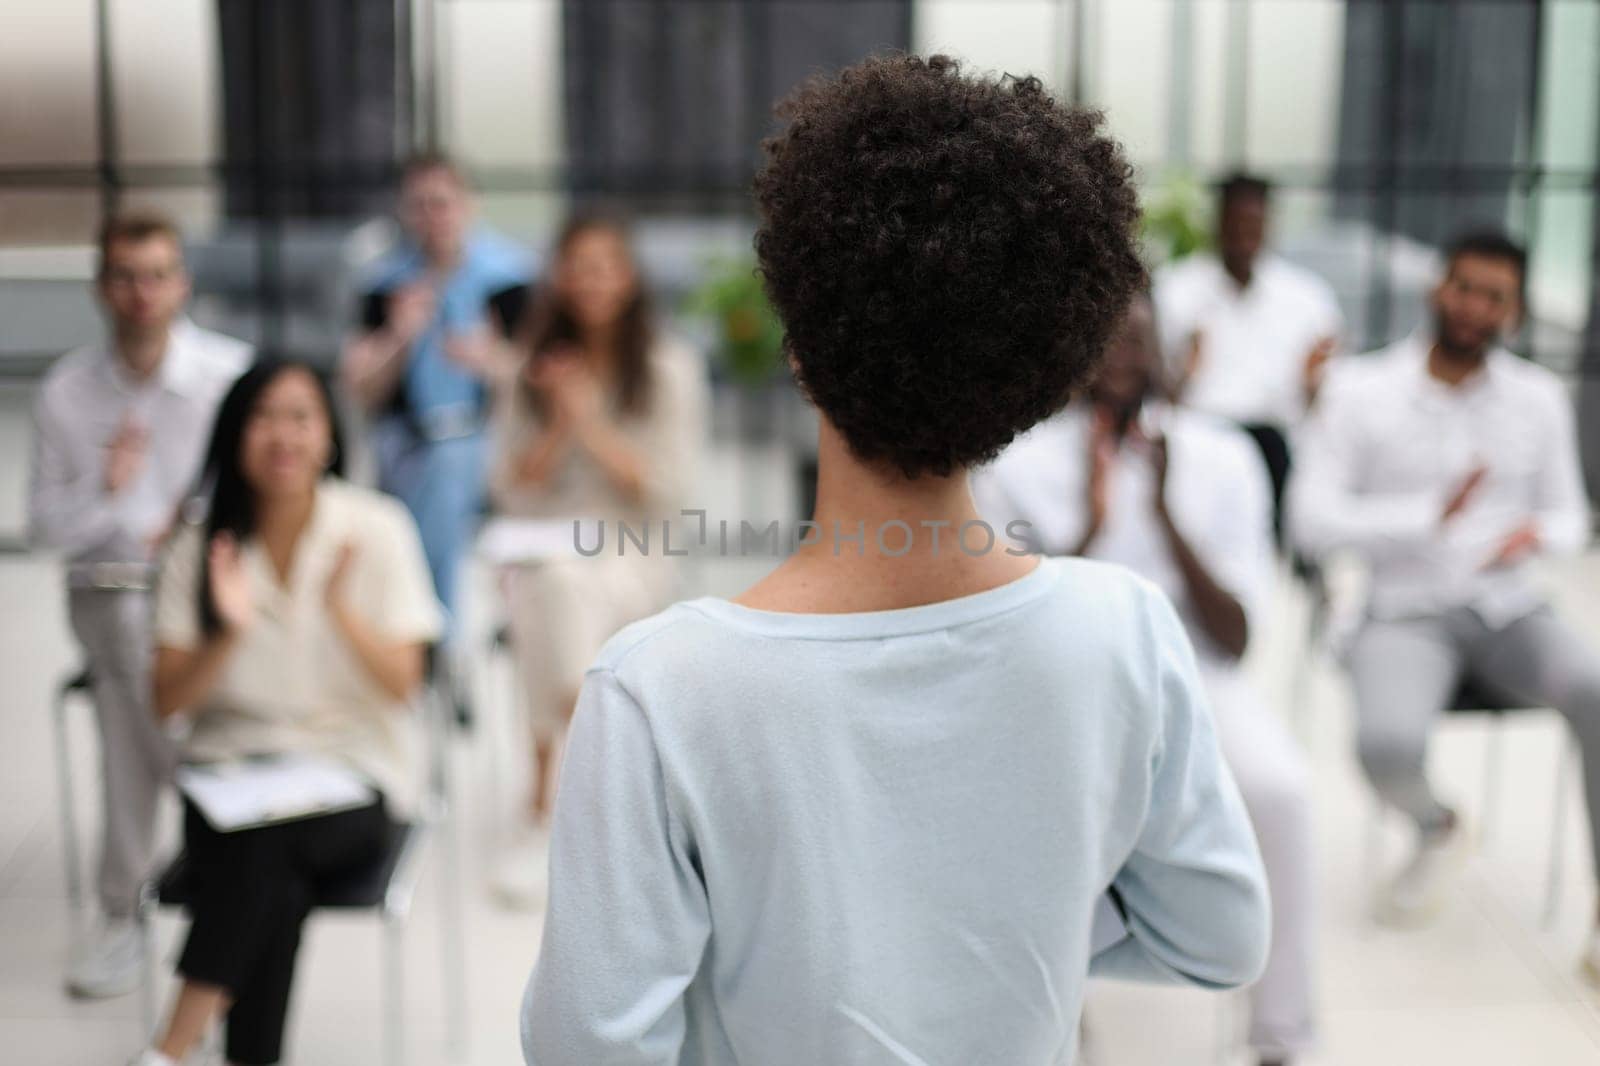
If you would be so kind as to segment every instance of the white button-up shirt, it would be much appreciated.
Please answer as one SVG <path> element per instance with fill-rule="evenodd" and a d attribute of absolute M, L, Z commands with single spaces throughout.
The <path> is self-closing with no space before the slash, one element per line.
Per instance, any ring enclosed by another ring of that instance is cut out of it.
<path fill-rule="evenodd" d="M 1351 548 L 1367 559 L 1373 573 L 1369 611 L 1380 618 L 1425 615 L 1460 606 L 1473 607 L 1492 625 L 1505 625 L 1540 605 L 1544 599 L 1532 579 L 1528 561 L 1505 568 L 1488 565 L 1507 536 L 1526 520 L 1535 520 L 1545 553 L 1574 554 L 1588 543 L 1590 512 L 1582 479 L 1572 400 L 1553 373 L 1499 348 L 1489 352 L 1484 368 L 1454 388 L 1431 376 L 1427 364 L 1432 338 L 1419 333 L 1371 356 L 1345 360 L 1333 369 L 1313 417 L 1303 428 L 1290 495 L 1290 520 L 1295 539 L 1313 555 Z M 1489 472 L 1464 510 L 1447 523 L 1441 520 L 1446 506 L 1470 472 L 1481 464 Z"/>
<path fill-rule="evenodd" d="M 181 502 L 194 486 L 220 397 L 250 362 L 252 350 L 247 343 L 200 328 L 185 318 L 173 324 L 168 347 L 157 371 L 148 381 L 135 380 L 105 342 L 65 354 L 47 373 L 35 404 L 35 427 L 30 475 L 29 532 L 35 544 L 62 552 L 80 574 L 94 563 L 148 563 L 151 540 L 170 525 Z M 136 423 L 148 433 L 147 458 L 134 479 L 113 495 L 104 484 L 108 444 L 127 420 Z"/>
<path fill-rule="evenodd" d="M 1266 470 L 1251 440 L 1242 432 L 1210 415 L 1149 403 L 1144 418 L 1168 440 L 1167 506 L 1177 527 L 1215 580 L 1241 602 L 1252 625 L 1260 619 L 1273 579 L 1271 504 Z M 975 472 L 971 484 L 981 514 L 996 530 L 1017 519 L 1029 521 L 1037 547 L 1053 555 L 1071 551 L 1081 539 L 1088 522 L 1087 490 L 1093 413 L 1075 404 L 1022 436 L 993 463 Z M 1146 449 L 1126 443 L 1117 452 L 1110 470 L 1106 521 L 1086 551 L 1088 557 L 1125 566 L 1161 587 L 1177 607 L 1207 674 L 1232 672 L 1238 662 L 1215 645 L 1200 625 L 1188 597 L 1187 587 L 1153 509 L 1154 471 Z"/>
<path fill-rule="evenodd" d="M 1196 254 L 1169 264 L 1155 274 L 1152 292 L 1162 350 L 1173 375 L 1183 372 L 1193 335 L 1200 334 L 1201 359 L 1181 398 L 1185 405 L 1238 422 L 1290 426 L 1298 421 L 1304 413 L 1303 372 L 1305 361 L 1319 341 L 1341 333 L 1342 319 L 1331 287 L 1315 274 L 1276 256 L 1262 255 L 1256 262 L 1249 286 L 1241 288 L 1213 255 Z"/>

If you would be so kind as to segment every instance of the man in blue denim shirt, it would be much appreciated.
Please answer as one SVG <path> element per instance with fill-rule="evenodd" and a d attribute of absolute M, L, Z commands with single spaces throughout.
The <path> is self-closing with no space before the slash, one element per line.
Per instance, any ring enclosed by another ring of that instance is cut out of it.
<path fill-rule="evenodd" d="M 456 580 L 482 502 L 486 472 L 486 374 L 497 332 L 508 336 L 521 316 L 530 277 L 529 255 L 511 241 L 473 224 L 470 191 L 460 171 L 442 155 L 412 159 L 403 172 L 399 212 L 407 237 L 377 263 L 366 281 L 359 335 L 346 347 L 344 382 L 374 417 L 373 436 L 380 487 L 402 499 L 418 524 L 436 592 L 453 620 L 457 611 Z"/>

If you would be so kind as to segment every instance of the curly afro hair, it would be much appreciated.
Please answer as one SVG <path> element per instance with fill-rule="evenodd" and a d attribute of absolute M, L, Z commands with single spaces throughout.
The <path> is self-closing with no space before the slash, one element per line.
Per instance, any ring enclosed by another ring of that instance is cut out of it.
<path fill-rule="evenodd" d="M 1101 113 L 1062 106 L 1034 79 L 967 77 L 950 57 L 877 57 L 801 86 L 778 106 L 787 127 L 763 144 L 766 158 L 754 186 L 763 221 L 754 240 L 766 288 L 785 326 L 787 351 L 803 389 L 861 460 L 897 469 L 906 476 L 943 475 L 991 459 L 1020 432 L 1059 409 L 1088 377 L 1145 274 L 1136 247 L 1137 202 L 1131 170 L 1118 144 L 1103 134 Z"/>

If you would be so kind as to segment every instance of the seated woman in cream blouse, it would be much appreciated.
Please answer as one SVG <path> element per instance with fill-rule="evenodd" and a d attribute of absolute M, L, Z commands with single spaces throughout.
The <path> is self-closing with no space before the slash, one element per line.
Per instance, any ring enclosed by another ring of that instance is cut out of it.
<path fill-rule="evenodd" d="M 309 366 L 266 360 L 244 374 L 222 403 L 206 463 L 211 496 L 207 521 L 179 532 L 160 575 L 156 601 L 155 707 L 163 717 L 183 713 L 191 722 L 184 759 L 205 762 L 287 753 L 315 753 L 341 762 L 373 787 L 374 800 L 363 807 L 220 833 L 193 802 L 185 802 L 185 841 L 194 887 L 191 929 L 177 968 L 184 979 L 169 1024 L 140 1064 L 181 1062 L 216 1017 L 227 1012 L 227 1060 L 248 1066 L 278 1062 L 300 929 L 320 882 L 377 861 L 390 839 L 392 822 L 412 817 L 421 775 L 412 699 L 422 680 L 426 646 L 440 634 L 442 621 L 414 524 L 399 502 L 340 480 L 339 438 L 327 386 Z"/>
<path fill-rule="evenodd" d="M 534 761 L 527 825 L 505 857 L 494 883 L 506 903 L 532 907 L 543 898 L 545 829 L 553 799 L 555 752 L 588 665 L 605 641 L 623 625 L 661 609 L 671 599 L 673 568 L 661 551 L 661 522 L 693 504 L 686 494 L 696 472 L 707 404 L 702 364 L 693 352 L 658 331 L 623 226 L 613 219 L 581 217 L 568 222 L 557 240 L 549 289 L 532 313 L 521 357 L 511 363 L 498 394 L 497 449 L 491 472 L 491 494 L 498 513 L 518 517 L 604 521 L 605 547 L 596 554 L 547 559 L 507 571 L 505 584 L 512 641 L 530 715 Z M 628 543 L 619 555 L 618 522 L 637 532 L 647 523 L 654 529 L 647 553 Z M 581 544 L 591 551 L 599 537 L 586 532 Z"/>

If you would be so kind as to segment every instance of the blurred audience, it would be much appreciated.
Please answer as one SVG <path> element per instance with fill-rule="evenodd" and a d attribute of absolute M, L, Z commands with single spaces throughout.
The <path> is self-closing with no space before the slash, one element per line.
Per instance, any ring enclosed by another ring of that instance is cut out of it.
<path fill-rule="evenodd" d="M 1346 653 L 1355 691 L 1360 762 L 1382 799 L 1410 816 L 1419 831 L 1415 852 L 1384 892 L 1383 915 L 1396 922 L 1419 922 L 1439 908 L 1446 879 L 1467 849 L 1467 831 L 1459 814 L 1436 798 L 1424 772 L 1429 731 L 1464 679 L 1519 703 L 1554 707 L 1565 715 L 1583 750 L 1591 831 L 1600 826 L 1600 666 L 1593 647 L 1553 614 L 1530 571 L 1537 556 L 1576 553 L 1588 543 L 1590 512 L 1581 478 L 1572 401 L 1554 374 L 1514 355 L 1501 344 L 1524 314 L 1525 251 L 1502 235 L 1490 233 L 1462 237 L 1449 250 L 1446 274 L 1431 296 L 1432 323 L 1384 351 L 1337 365 L 1303 439 L 1303 457 L 1290 494 L 1293 529 L 1304 549 L 1319 554 L 1347 548 L 1367 561 L 1372 577 L 1367 616 Z M 1600 980 L 1600 935 L 1588 946 L 1587 967 Z"/>
<path fill-rule="evenodd" d="M 709 405 L 702 361 L 657 323 L 622 223 L 601 215 L 587 215 L 570 220 L 557 239 L 548 290 L 532 315 L 521 358 L 509 363 L 498 397 L 491 493 L 498 513 L 515 517 L 587 521 L 582 542 L 588 550 L 605 541 L 598 555 L 544 558 L 511 568 L 504 575 L 511 636 L 531 725 L 534 770 L 525 828 L 506 856 L 495 882 L 501 896 L 511 904 L 533 906 L 543 900 L 547 829 L 554 793 L 556 753 L 586 669 L 605 641 L 624 624 L 659 610 L 671 600 L 675 571 L 661 529 L 663 520 L 676 519 L 696 479 Z M 637 532 L 652 527 L 648 550 L 622 548 L 619 522 Z M 674 552 L 689 546 L 700 527 L 679 528 Z"/>
<path fill-rule="evenodd" d="M 1194 646 L 1224 756 L 1238 783 L 1258 838 L 1273 900 L 1273 940 L 1266 971 L 1252 990 L 1251 1044 L 1263 1064 L 1282 1064 L 1309 1049 L 1313 1038 L 1313 836 L 1309 770 L 1280 717 L 1269 712 L 1239 665 L 1249 640 L 1263 626 L 1274 579 L 1270 492 L 1265 470 L 1249 438 L 1225 421 L 1165 403 L 1155 322 L 1149 300 L 1138 299 L 1129 314 L 1086 398 L 1031 431 L 973 478 L 979 509 L 997 526 L 1021 518 L 1030 523 L 1038 547 L 1050 554 L 1072 554 L 1122 564 L 1157 584 L 1175 603 Z"/>
<path fill-rule="evenodd" d="M 1343 324 L 1332 290 L 1323 279 L 1267 250 L 1271 187 L 1264 179 L 1237 173 L 1219 184 L 1216 253 L 1194 254 L 1167 265 L 1154 276 L 1153 293 L 1174 402 L 1237 422 L 1256 440 L 1271 475 L 1275 530 L 1282 536 L 1282 497 L 1290 465 L 1289 433 L 1314 399 Z"/>
<path fill-rule="evenodd" d="M 91 678 L 101 745 L 103 816 L 96 891 L 105 922 L 70 964 L 66 985 L 75 996 L 108 996 L 129 992 L 138 981 L 140 948 L 133 916 L 140 884 L 152 868 L 157 799 L 175 761 L 172 744 L 149 711 L 149 583 L 154 552 L 173 525 L 201 461 L 205 440 L 220 396 L 251 360 L 249 345 L 199 328 L 183 314 L 191 290 L 178 230 L 171 221 L 154 213 L 131 213 L 110 218 L 100 233 L 96 292 L 107 321 L 106 337 L 57 360 L 42 382 L 36 402 L 28 513 L 31 540 L 66 556 L 70 620 Z"/>
<path fill-rule="evenodd" d="M 376 799 L 365 806 L 225 832 L 217 831 L 193 801 L 185 798 L 184 839 L 192 886 L 192 924 L 177 967 L 183 979 L 169 1022 L 140 1064 L 180 1063 L 218 1017 L 227 1014 L 226 1052 L 229 1062 L 250 1066 L 278 1062 L 301 927 L 321 882 L 379 861 L 391 841 L 394 821 L 414 816 L 421 776 L 412 700 L 423 679 L 425 652 L 443 624 L 413 522 L 396 501 L 341 480 L 341 440 L 329 391 L 315 371 L 300 363 L 262 360 L 236 383 L 222 404 L 205 465 L 211 501 L 203 524 L 188 524 L 175 536 L 156 591 L 154 701 L 158 716 L 183 715 L 190 725 L 182 757 L 203 764 L 285 753 L 316 753 L 338 759 L 373 787 Z"/>
<path fill-rule="evenodd" d="M 413 159 L 404 169 L 398 202 L 405 239 L 373 268 L 362 307 L 361 331 L 348 343 L 343 360 L 343 383 L 375 420 L 371 430 L 380 487 L 403 500 L 418 524 L 435 589 L 453 627 L 458 608 L 458 576 L 484 501 L 487 456 L 488 380 L 499 341 L 519 320 L 530 277 L 528 258 L 516 244 L 474 223 L 474 205 L 465 177 L 448 158 L 431 154 Z"/>
<path fill-rule="evenodd" d="M 372 866 L 419 810 L 422 769 L 414 704 L 431 650 L 460 628 L 459 574 L 486 499 L 500 517 L 571 530 L 571 550 L 539 549 L 498 574 L 531 740 L 531 789 L 492 880 L 503 903 L 533 910 L 546 901 L 557 774 L 577 714 L 556 836 L 558 896 L 523 1014 L 528 1061 L 743 1039 L 796 1025 L 784 1062 L 882 1052 L 878 1036 L 837 1018 L 844 994 L 896 1014 L 878 992 L 936 973 L 946 990 L 991 988 L 999 970 L 934 928 L 939 923 L 1030 960 L 1004 977 L 1052 1006 L 1011 1016 L 982 994 L 903 1014 L 899 1030 L 949 1048 L 1070 1048 L 1082 971 L 1232 985 L 1257 972 L 1266 910 L 1253 848 L 1195 692 L 1203 692 L 1261 852 L 1272 901 L 1270 954 L 1251 992 L 1250 1045 L 1261 1066 L 1286 1066 L 1315 1043 L 1313 833 L 1306 759 L 1241 667 L 1269 607 L 1276 532 L 1313 560 L 1349 551 L 1369 566 L 1372 590 L 1344 657 L 1354 685 L 1359 762 L 1380 798 L 1416 824 L 1415 848 L 1381 887 L 1380 918 L 1399 925 L 1430 919 L 1468 848 L 1468 826 L 1432 789 L 1424 767 L 1432 725 L 1464 688 L 1561 711 L 1581 747 L 1594 856 L 1600 870 L 1600 657 L 1551 607 L 1534 578 L 1537 558 L 1581 551 L 1591 534 L 1571 399 L 1555 376 L 1505 349 L 1526 311 L 1526 252 L 1499 232 L 1468 233 L 1451 245 L 1426 326 L 1380 352 L 1331 360 L 1343 324 L 1329 285 L 1267 250 L 1270 185 L 1243 173 L 1220 184 L 1216 250 L 1170 263 L 1114 326 L 1114 311 L 1140 283 L 1125 170 L 1091 117 L 1060 109 L 1035 82 L 968 79 L 948 60 L 877 59 L 797 92 L 759 180 L 759 254 L 802 387 L 821 413 L 818 527 L 834 526 L 735 601 L 701 600 L 611 638 L 675 599 L 677 551 L 705 541 L 693 508 L 710 408 L 702 360 L 659 321 L 622 219 L 594 212 L 567 220 L 538 289 L 527 253 L 478 224 L 464 175 L 442 155 L 408 162 L 398 198 L 404 240 L 371 271 L 340 379 L 369 414 L 382 494 L 348 484 L 333 393 L 318 370 L 195 326 L 179 230 L 157 213 L 118 214 L 102 228 L 96 284 L 107 336 L 56 361 L 36 399 L 29 537 L 65 556 L 70 618 L 93 687 L 105 790 L 96 893 L 103 920 L 69 964 L 66 987 L 84 998 L 130 992 L 144 964 L 137 895 L 152 870 L 157 799 L 176 766 L 305 754 L 330 757 L 371 789 L 372 802 L 229 830 L 184 797 L 183 834 L 194 903 L 172 1014 L 137 1066 L 176 1066 L 224 1016 L 227 1060 L 241 1066 L 279 1062 L 301 929 L 322 885 Z M 860 169 L 885 101 L 941 136 L 942 165 L 972 168 L 966 199 L 903 136 L 874 150 L 905 167 Z M 1157 586 L 1178 610 L 1107 568 L 964 550 L 977 514 L 1009 532 L 1022 519 L 1039 551 L 1119 564 Z M 988 170 L 994 138 L 1035 148 L 1010 164 L 1021 182 L 1082 182 L 1066 215 L 1042 221 Z M 906 552 L 840 553 L 839 516 L 912 529 Z M 1086 909 L 1108 882 L 1127 935 L 1106 945 L 1080 942 Z M 854 855 L 900 854 L 863 874 L 829 868 L 843 838 Z M 940 210 L 896 230 L 873 219 L 923 201 Z M 920 543 L 929 526 L 962 530 L 943 562 Z M 951 249 L 1002 272 L 948 276 Z M 1062 694 L 1122 717 L 1060 716 Z M 1600 985 L 1600 919 L 1582 965 Z M 1041 852 L 1037 828 L 1070 824 L 1071 832 Z M 1010 733 L 971 707 L 1009 707 Z M 1060 793 L 1063 758 L 1089 777 Z M 957 762 L 905 758 L 930 742 Z M 1026 207 L 1028 227 L 992 225 Z M 1083 402 L 1051 412 L 1082 381 Z"/>

